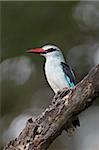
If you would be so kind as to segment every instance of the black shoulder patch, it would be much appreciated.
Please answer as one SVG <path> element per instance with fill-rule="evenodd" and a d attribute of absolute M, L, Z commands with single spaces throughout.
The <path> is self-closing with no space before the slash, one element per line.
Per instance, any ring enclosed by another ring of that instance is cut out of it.
<path fill-rule="evenodd" d="M 69 78 L 71 83 L 74 83 L 74 86 L 76 84 L 74 75 L 68 64 L 67 64 L 63 62 L 61 62 L 61 64 L 63 68 L 63 70 L 65 73 Z"/>

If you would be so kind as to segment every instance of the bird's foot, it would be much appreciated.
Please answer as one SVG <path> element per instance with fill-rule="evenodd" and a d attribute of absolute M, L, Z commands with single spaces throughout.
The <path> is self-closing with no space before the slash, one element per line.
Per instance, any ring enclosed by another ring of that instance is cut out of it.
<path fill-rule="evenodd" d="M 63 90 L 68 90 L 69 88 L 68 87 L 64 87 Z"/>
<path fill-rule="evenodd" d="M 69 90 L 73 92 L 75 88 L 71 88 L 65 87 L 62 89 L 67 91 L 68 90 Z"/>
<path fill-rule="evenodd" d="M 70 91 L 70 89 L 66 87 L 65 88 L 64 86 L 63 91 L 61 91 L 60 96 L 62 98 L 67 95 Z"/>
<path fill-rule="evenodd" d="M 63 98 L 65 96 L 71 91 L 73 92 L 74 90 L 74 88 L 69 88 L 65 87 L 64 86 L 63 91 L 59 91 L 55 94 L 54 99 L 55 100 L 56 100 L 60 97 Z"/>
<path fill-rule="evenodd" d="M 70 92 L 71 90 L 72 92 L 76 89 L 74 88 L 70 88 Z"/>
<path fill-rule="evenodd" d="M 75 88 L 72 88 L 64 87 L 63 90 L 64 91 L 60 93 L 60 97 L 62 98 L 68 94 L 70 91 L 72 93 L 73 92 Z"/>

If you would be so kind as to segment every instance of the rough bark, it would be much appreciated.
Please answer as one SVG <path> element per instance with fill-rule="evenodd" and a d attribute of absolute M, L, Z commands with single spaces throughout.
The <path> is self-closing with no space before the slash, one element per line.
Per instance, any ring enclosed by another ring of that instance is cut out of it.
<path fill-rule="evenodd" d="M 29 150 L 43 150 L 47 149 L 57 136 L 59 136 L 64 129 L 68 131 L 68 128 L 71 128 L 72 122 L 75 118 L 79 114 L 91 105 L 94 100 L 99 96 L 99 65 L 95 66 L 84 79 L 76 85 L 74 89 L 69 91 L 63 91 L 59 93 L 53 99 L 51 103 L 47 109 L 39 116 L 34 120 L 31 118 L 27 121 L 26 126 L 17 138 L 9 142 L 4 148 L 4 150 L 24 150 L 22 149 Z"/>

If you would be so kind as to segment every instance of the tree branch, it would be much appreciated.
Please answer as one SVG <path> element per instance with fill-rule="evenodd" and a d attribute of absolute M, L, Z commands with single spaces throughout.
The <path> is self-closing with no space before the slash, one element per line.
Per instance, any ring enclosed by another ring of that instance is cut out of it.
<path fill-rule="evenodd" d="M 9 142 L 4 148 L 4 150 L 24 150 L 22 149 L 29 150 L 43 150 L 47 149 L 50 145 L 55 139 L 56 137 L 60 135 L 63 130 L 66 129 L 66 130 L 70 127 L 71 127 L 73 120 L 75 120 L 75 117 L 91 105 L 94 100 L 99 96 L 99 65 L 98 65 L 92 69 L 89 73 L 81 82 L 77 84 L 73 90 L 70 90 L 67 94 L 67 91 L 63 91 L 61 92 L 56 96 L 54 98 L 48 108 L 39 116 L 34 120 L 31 118 L 27 121 L 26 126 L 17 138 Z"/>

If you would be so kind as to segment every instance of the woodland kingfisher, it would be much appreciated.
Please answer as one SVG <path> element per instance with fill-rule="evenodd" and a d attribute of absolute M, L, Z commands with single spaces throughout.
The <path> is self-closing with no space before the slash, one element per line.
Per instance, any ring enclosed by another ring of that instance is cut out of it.
<path fill-rule="evenodd" d="M 60 48 L 59 48 L 55 45 L 51 44 L 47 44 L 43 46 L 42 47 L 29 49 L 28 48 L 27 52 L 32 53 L 37 53 L 45 57 L 46 59 L 44 67 L 46 78 L 50 86 L 53 90 L 55 93 L 56 94 L 58 93 L 56 92 L 62 91 L 64 89 L 72 89 L 75 85 L 76 84 L 75 81 L 75 77 L 73 72 L 71 68 L 65 60 L 61 51 Z M 79 126 L 80 126 L 80 123 L 78 117 L 76 117 L 72 123 L 74 127 Z"/>
<path fill-rule="evenodd" d="M 75 86 L 75 77 L 73 72 L 71 68 L 67 63 L 65 60 L 61 51 L 57 46 L 50 44 L 52 45 L 45 45 L 39 48 L 35 48 L 27 50 L 27 52 L 32 53 L 37 53 L 45 57 L 46 59 L 44 67 L 46 78 L 50 86 L 56 94 L 59 90 L 60 91 L 65 88 L 65 89 L 72 88 Z"/>

